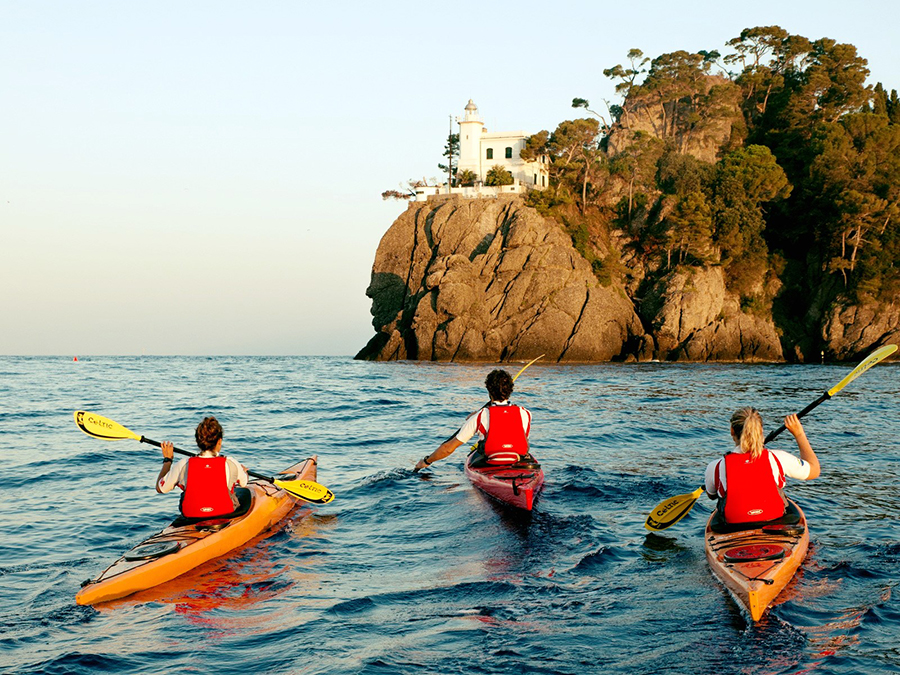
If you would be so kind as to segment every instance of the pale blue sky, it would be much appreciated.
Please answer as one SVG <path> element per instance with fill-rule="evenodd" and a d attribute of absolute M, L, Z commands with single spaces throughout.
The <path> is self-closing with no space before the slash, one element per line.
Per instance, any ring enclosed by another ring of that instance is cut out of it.
<path fill-rule="evenodd" d="M 597 105 L 615 96 L 601 69 L 623 62 L 628 48 L 639 47 L 650 57 L 673 50 L 721 49 L 745 27 L 776 24 L 810 38 L 829 37 L 856 45 L 872 71 L 871 81 L 900 89 L 896 4 L 889 2 L 516 2 L 450 3 L 439 9 L 420 3 L 377 2 L 77 1 L 0 1 L 0 354 L 354 354 L 373 334 L 366 290 L 377 243 L 405 203 L 381 202 L 380 193 L 411 177 L 436 176 L 450 116 L 459 114 L 469 98 L 475 99 L 490 131 L 553 129 L 561 120 L 575 117 L 570 100 L 579 95 Z"/>

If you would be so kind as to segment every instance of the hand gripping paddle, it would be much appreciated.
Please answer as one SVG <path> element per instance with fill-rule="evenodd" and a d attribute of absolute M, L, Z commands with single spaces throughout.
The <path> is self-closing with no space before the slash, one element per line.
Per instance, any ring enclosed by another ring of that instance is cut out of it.
<path fill-rule="evenodd" d="M 545 354 L 542 354 L 537 357 L 533 359 L 523 366 L 512 378 L 513 382 L 531 365 L 537 361 L 545 356 Z M 478 412 L 486 407 L 490 405 L 491 401 L 488 401 L 488 403 L 484 404 Z M 418 473 L 419 469 L 413 468 L 413 474 Z M 452 435 L 448 440 L 452 439 L 455 435 L 455 433 L 453 437 Z"/>
<path fill-rule="evenodd" d="M 646 529 L 653 531 L 663 530 L 673 525 L 687 515 L 705 489 L 701 487 L 691 493 L 676 496 L 662 501 L 649 514 L 645 522 Z M 886 345 L 877 349 L 869 355 L 852 371 L 838 383 L 797 414 L 798 418 L 803 417 L 823 402 L 828 400 L 835 395 L 851 382 L 870 368 L 897 351 L 897 345 Z M 766 437 L 764 443 L 769 443 L 787 428 L 783 424 Z"/>
<path fill-rule="evenodd" d="M 96 414 L 84 411 L 74 411 L 75 424 L 87 435 L 104 440 L 121 440 L 130 439 L 158 447 L 162 447 L 160 442 L 141 436 L 112 420 Z M 328 488 L 314 481 L 302 480 L 280 480 L 248 470 L 248 475 L 270 483 L 288 492 L 299 499 L 316 504 L 326 504 L 334 499 L 334 495 Z M 173 452 L 190 457 L 197 455 L 175 447 Z"/>

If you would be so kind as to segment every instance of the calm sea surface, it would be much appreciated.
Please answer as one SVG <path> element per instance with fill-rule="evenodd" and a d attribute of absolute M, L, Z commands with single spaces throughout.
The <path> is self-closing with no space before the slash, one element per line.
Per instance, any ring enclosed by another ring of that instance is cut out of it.
<path fill-rule="evenodd" d="M 811 552 L 783 602 L 750 627 L 705 563 L 701 530 L 712 506 L 705 498 L 684 521 L 659 536 L 647 534 L 642 521 L 657 501 L 699 487 L 706 463 L 730 447 L 727 419 L 738 406 L 756 404 L 770 430 L 778 418 L 803 407 L 850 372 L 849 366 L 633 365 L 532 366 L 518 381 L 515 399 L 533 411 L 532 449 L 546 470 L 546 488 L 531 518 L 508 513 L 474 490 L 462 472 L 465 447 L 420 476 L 409 470 L 487 399 L 481 383 L 491 366 L 355 362 L 348 358 L 62 358 L 0 358 L 0 452 L 5 472 L 0 514 L 0 673 L 573 673 L 883 673 L 900 671 L 900 414 L 900 369 L 882 363 L 807 417 L 805 426 L 824 468 L 820 480 L 788 485 L 810 520 Z M 93 608 L 74 605 L 79 586 L 134 544 L 165 526 L 177 512 L 177 496 L 154 493 L 160 451 L 132 441 L 102 442 L 80 433 L 72 419 L 75 408 L 107 416 L 141 434 L 191 450 L 194 426 L 205 414 L 216 414 L 225 428 L 225 451 L 259 472 L 276 472 L 314 453 L 319 455 L 319 477 L 338 497 L 326 507 L 303 507 L 275 534 L 142 595 Z M 794 441 L 785 433 L 771 447 L 792 450 Z"/>

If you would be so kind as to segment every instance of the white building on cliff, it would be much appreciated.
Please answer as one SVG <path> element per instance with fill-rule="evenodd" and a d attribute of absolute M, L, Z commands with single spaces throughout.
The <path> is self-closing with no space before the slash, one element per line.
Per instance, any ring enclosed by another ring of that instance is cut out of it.
<path fill-rule="evenodd" d="M 456 118 L 459 128 L 459 152 L 457 175 L 470 170 L 476 177 L 475 183 L 467 186 L 451 187 L 445 184 L 438 186 L 425 186 L 416 189 L 416 201 L 426 201 L 428 196 L 442 194 L 458 194 L 469 197 L 495 197 L 501 194 L 515 194 L 531 189 L 544 189 L 549 183 L 548 159 L 543 155 L 536 161 L 524 161 L 519 154 L 525 147 L 526 134 L 521 131 L 489 133 L 478 113 L 478 109 L 471 98 L 465 108 L 464 116 Z M 489 171 L 496 166 L 502 167 L 513 175 L 513 184 L 504 186 L 485 186 L 484 182 Z"/>

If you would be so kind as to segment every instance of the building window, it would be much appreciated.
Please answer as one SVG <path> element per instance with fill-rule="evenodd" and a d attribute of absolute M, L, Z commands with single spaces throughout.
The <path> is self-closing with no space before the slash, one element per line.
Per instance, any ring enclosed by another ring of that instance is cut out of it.
<path fill-rule="evenodd" d="M 489 147 L 486 151 L 486 159 L 493 159 L 493 149 Z"/>
<path fill-rule="evenodd" d="M 505 158 L 510 159 L 512 158 L 512 147 L 507 147 L 505 150 Z"/>
<path fill-rule="evenodd" d="M 542 176 L 541 179 L 542 186 L 546 186 L 546 180 L 545 176 Z"/>

